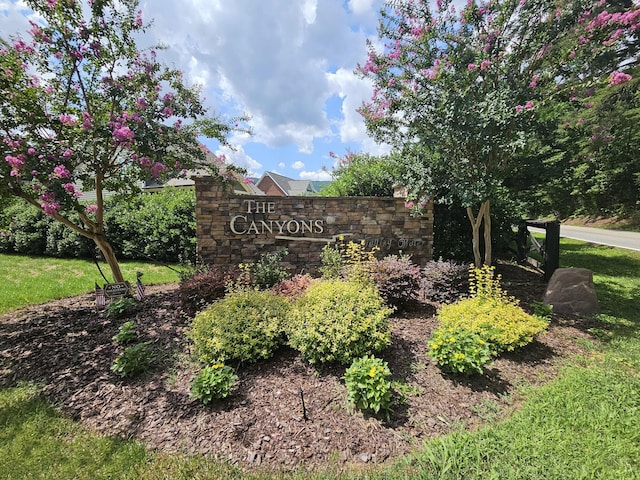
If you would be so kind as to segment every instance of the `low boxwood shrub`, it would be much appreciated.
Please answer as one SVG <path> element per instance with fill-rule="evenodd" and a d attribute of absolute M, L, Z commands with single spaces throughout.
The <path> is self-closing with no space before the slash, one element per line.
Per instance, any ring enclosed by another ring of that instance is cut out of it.
<path fill-rule="evenodd" d="M 469 266 L 466 264 L 458 263 L 451 261 L 438 260 L 428 262 L 422 270 L 422 276 L 420 284 L 420 292 L 423 299 L 430 302 L 438 304 L 452 303 L 456 301 L 467 292 L 469 284 Z"/>
<path fill-rule="evenodd" d="M 301 352 L 302 356 L 311 363 L 335 361 L 346 364 L 357 358 L 383 350 L 390 344 L 390 334 L 388 318 L 392 311 L 385 303 L 374 285 L 358 282 L 333 279 L 320 281 L 310 286 L 303 295 L 294 304 L 287 327 L 287 332 L 290 345 Z"/>
<path fill-rule="evenodd" d="M 344 378 L 349 402 L 354 405 L 359 409 L 376 413 L 384 412 L 388 418 L 391 411 L 392 397 L 392 393 L 391 372 L 388 366 L 387 362 L 373 356 L 364 356 L 364 357 L 354 360 L 351 365 L 345 372 Z"/>
<path fill-rule="evenodd" d="M 428 353 L 438 366 L 447 372 L 468 375 L 475 373 L 483 374 L 483 366 L 491 360 L 491 347 L 480 335 L 464 328 L 441 328 L 435 330 L 428 343 Z"/>
<path fill-rule="evenodd" d="M 182 275 L 179 287 L 179 296 L 181 309 L 188 316 L 193 317 L 197 312 L 202 310 L 208 305 L 224 297 L 228 285 L 236 281 L 240 274 L 239 268 L 234 265 L 215 265 L 211 266 L 204 266 L 189 274 Z"/>
<path fill-rule="evenodd" d="M 196 315 L 188 335 L 193 342 L 195 355 L 204 363 L 208 365 L 227 362 L 231 360 L 242 361 L 254 361 L 271 357 L 277 348 L 284 343 L 283 329 L 291 304 L 285 299 L 269 291 L 250 290 L 230 293 L 223 299 L 216 302 Z"/>
<path fill-rule="evenodd" d="M 409 256 L 402 256 L 390 255 L 372 264 L 372 278 L 380 293 L 387 305 L 400 309 L 406 307 L 409 302 L 417 299 L 421 277 L 421 270 L 419 266 L 413 263 Z"/>
<path fill-rule="evenodd" d="M 222 399 L 229 396 L 238 379 L 233 369 L 223 364 L 216 364 L 204 367 L 194 378 L 190 384 L 190 397 L 200 399 L 204 405 L 209 403 L 214 399 Z"/>

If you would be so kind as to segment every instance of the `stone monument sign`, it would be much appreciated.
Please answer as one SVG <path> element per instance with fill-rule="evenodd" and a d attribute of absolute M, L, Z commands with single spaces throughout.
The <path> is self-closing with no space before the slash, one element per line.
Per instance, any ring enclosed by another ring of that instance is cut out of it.
<path fill-rule="evenodd" d="M 404 198 L 384 197 L 338 197 L 245 195 L 228 193 L 220 181 L 211 177 L 195 178 L 196 198 L 197 252 L 200 259 L 209 264 L 235 264 L 256 261 L 263 254 L 285 248 L 290 252 L 283 260 L 286 266 L 295 271 L 314 272 L 321 264 L 320 256 L 323 246 L 338 241 L 365 242 L 367 249 L 378 247 L 378 257 L 400 253 L 410 255 L 415 263 L 423 265 L 432 258 L 433 220 L 433 205 L 428 203 L 422 216 L 413 216 L 410 209 L 406 208 Z"/>

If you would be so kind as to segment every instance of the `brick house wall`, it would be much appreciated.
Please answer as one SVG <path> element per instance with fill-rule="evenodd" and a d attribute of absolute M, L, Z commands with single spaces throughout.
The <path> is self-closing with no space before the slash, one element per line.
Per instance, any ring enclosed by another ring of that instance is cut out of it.
<path fill-rule="evenodd" d="M 276 185 L 276 184 L 272 179 L 268 177 L 264 177 L 257 186 L 261 190 L 267 195 L 278 196 L 285 196 L 285 194 L 280 187 Z"/>

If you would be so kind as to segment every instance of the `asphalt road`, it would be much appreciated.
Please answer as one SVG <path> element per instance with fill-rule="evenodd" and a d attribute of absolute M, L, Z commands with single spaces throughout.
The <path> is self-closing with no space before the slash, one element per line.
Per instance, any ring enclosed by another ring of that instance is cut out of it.
<path fill-rule="evenodd" d="M 640 251 L 640 233 L 623 231 L 564 225 L 560 226 L 560 236 L 567 238 L 579 240 L 591 243 L 604 245 L 633 250 Z M 530 227 L 529 230 L 536 232 L 544 232 L 544 230 Z"/>

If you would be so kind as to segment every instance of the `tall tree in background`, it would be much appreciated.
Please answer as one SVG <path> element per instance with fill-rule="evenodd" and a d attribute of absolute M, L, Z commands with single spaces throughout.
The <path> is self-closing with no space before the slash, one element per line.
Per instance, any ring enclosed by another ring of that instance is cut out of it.
<path fill-rule="evenodd" d="M 632 77 L 623 71 L 631 66 L 637 46 L 637 34 L 640 23 L 640 10 L 636 3 L 618 2 L 614 4 L 581 0 L 469 0 L 461 12 L 457 12 L 451 0 L 438 0 L 434 10 L 428 0 L 393 0 L 382 10 L 379 31 L 382 48 L 370 43 L 368 61 L 358 71 L 374 83 L 373 99 L 361 108 L 369 132 L 378 140 L 390 143 L 403 151 L 408 168 L 407 185 L 417 196 L 442 190 L 466 208 L 473 232 L 473 252 L 476 265 L 492 263 L 490 204 L 504 189 L 504 181 L 516 167 L 514 154 L 526 145 L 529 136 L 535 134 L 540 112 L 549 113 L 548 109 L 540 108 L 566 96 L 591 88 L 598 89 L 627 82 Z M 483 225 L 485 252 L 481 255 L 480 229 Z"/>
<path fill-rule="evenodd" d="M 207 116 L 198 88 L 185 86 L 180 72 L 159 64 L 154 50 L 142 51 L 137 48 L 135 36 L 143 33 L 148 26 L 143 22 L 137 0 L 89 0 L 86 4 L 76 0 L 27 0 L 26 4 L 43 20 L 39 23 L 31 23 L 28 40 L 19 36 L 0 40 L 0 194 L 19 197 L 84 236 L 94 241 L 109 265 L 115 281 L 124 281 L 118 262 L 104 229 L 104 191 L 121 192 L 135 189 L 138 181 L 205 166 L 222 175 L 233 175 L 233 169 L 219 170 L 224 160 L 216 157 L 212 163 L 206 161 L 207 151 L 198 141 L 200 134 L 224 142 L 232 127 L 216 118 Z M 90 205 L 83 203 L 80 188 L 96 192 L 97 202 Z"/>
<path fill-rule="evenodd" d="M 330 151 L 330 156 L 337 161 L 331 172 L 332 182 L 319 193 L 324 196 L 394 196 L 394 184 L 398 175 L 395 155 L 386 155 L 377 157 L 366 153 L 349 153 L 340 158 Z"/>

